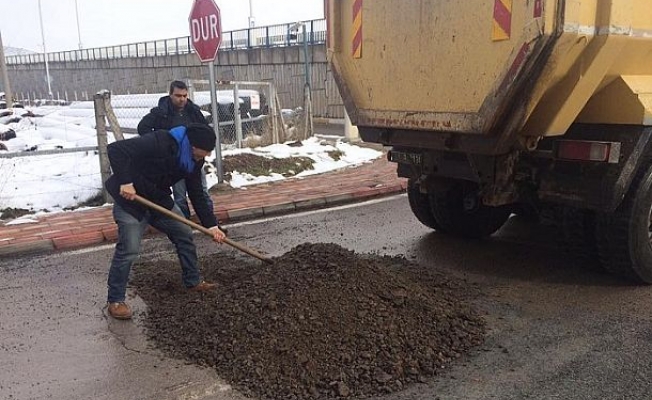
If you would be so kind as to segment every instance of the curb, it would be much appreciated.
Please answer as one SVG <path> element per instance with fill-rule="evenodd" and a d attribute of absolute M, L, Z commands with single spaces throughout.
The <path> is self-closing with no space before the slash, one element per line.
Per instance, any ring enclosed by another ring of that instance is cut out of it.
<path fill-rule="evenodd" d="M 245 221 L 256 218 L 286 215 L 296 212 L 306 211 L 320 209 L 369 200 L 374 198 L 383 197 L 405 192 L 407 187 L 402 184 L 397 184 L 390 186 L 383 186 L 375 188 L 371 188 L 354 193 L 331 195 L 315 198 L 252 208 L 240 209 L 225 212 L 225 218 L 221 218 L 221 223 L 225 224 Z"/>
<path fill-rule="evenodd" d="M 329 195 L 321 197 L 263 206 L 259 207 L 228 210 L 220 210 L 216 212 L 222 225 L 265 217 L 288 215 L 296 212 L 320 209 L 364 201 L 406 192 L 406 182 L 392 185 L 366 188 L 350 193 Z M 95 230 L 86 230 L 76 234 L 67 230 L 64 234 L 45 239 L 21 240 L 17 243 L 4 246 L 0 246 L 0 259 L 18 256 L 36 255 L 77 249 L 99 245 L 105 243 L 114 243 L 117 238 L 117 228 L 112 219 Z M 146 237 L 162 234 L 149 226 Z"/>

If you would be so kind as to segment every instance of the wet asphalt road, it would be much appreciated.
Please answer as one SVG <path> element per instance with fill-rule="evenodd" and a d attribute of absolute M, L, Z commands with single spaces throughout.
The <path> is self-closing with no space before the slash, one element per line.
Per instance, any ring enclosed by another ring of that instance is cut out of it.
<path fill-rule="evenodd" d="M 459 276 L 482 288 L 483 296 L 476 301 L 487 321 L 489 331 L 486 344 L 441 373 L 433 382 L 410 387 L 385 399 L 652 399 L 652 310 L 652 287 L 634 286 L 617 278 L 585 269 L 561 253 L 555 241 L 557 236 L 551 229 L 512 218 L 498 234 L 485 241 L 467 242 L 439 235 L 418 224 L 410 212 L 405 195 L 365 205 L 234 226 L 228 229 L 232 238 L 276 257 L 302 242 L 333 242 L 356 251 L 395 255 L 400 254 L 422 264 Z M 86 251 L 0 261 L 0 399 L 242 399 L 212 371 L 167 358 L 144 342 L 140 319 L 145 307 L 137 298 L 130 299 L 136 310 L 135 322 L 119 322 L 105 318 L 104 303 L 106 270 L 111 254 L 110 246 Z M 173 257 L 172 249 L 164 237 L 146 241 L 143 257 L 149 259 Z M 197 237 L 202 257 L 217 251 L 230 251 Z"/>

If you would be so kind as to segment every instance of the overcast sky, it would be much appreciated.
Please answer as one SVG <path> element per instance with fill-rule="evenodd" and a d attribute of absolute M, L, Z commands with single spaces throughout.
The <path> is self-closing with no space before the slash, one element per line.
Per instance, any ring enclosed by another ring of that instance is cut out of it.
<path fill-rule="evenodd" d="M 41 0 L 45 43 L 48 52 L 78 49 L 79 37 L 84 48 L 89 48 L 187 36 L 189 35 L 188 16 L 194 0 Z M 5 47 L 18 47 L 40 52 L 43 50 L 39 18 L 38 0 L 0 0 L 0 33 Z M 256 26 L 260 26 L 323 18 L 323 0 L 251 0 L 252 12 Z M 248 25 L 249 0 L 215 0 L 221 11 L 222 31 L 245 29 Z M 77 25 L 76 3 L 79 15 L 79 36 Z"/>

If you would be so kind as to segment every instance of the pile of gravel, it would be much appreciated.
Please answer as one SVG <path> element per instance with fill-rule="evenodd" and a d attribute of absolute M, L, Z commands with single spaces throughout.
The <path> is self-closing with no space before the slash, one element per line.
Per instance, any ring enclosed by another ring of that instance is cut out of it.
<path fill-rule="evenodd" d="M 216 292 L 202 294 L 190 293 L 181 286 L 178 264 L 160 262 L 136 266 L 132 283 L 149 308 L 145 321 L 149 337 L 161 348 L 174 356 L 217 369 L 220 376 L 245 393 L 271 399 L 314 399 L 385 394 L 400 390 L 413 382 L 425 382 L 450 362 L 484 340 L 484 322 L 468 304 L 470 292 L 467 283 L 452 280 L 413 264 L 403 258 L 360 255 L 333 244 L 304 244 L 275 259 L 273 266 L 223 253 L 214 254 L 201 260 L 205 277 L 221 284 Z"/>

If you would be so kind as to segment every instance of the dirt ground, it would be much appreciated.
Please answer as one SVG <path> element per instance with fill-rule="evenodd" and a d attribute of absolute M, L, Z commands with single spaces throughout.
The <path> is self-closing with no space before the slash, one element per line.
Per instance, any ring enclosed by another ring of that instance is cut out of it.
<path fill-rule="evenodd" d="M 145 323 L 151 344 L 178 358 L 216 369 L 221 376 L 246 394 L 266 399 L 321 399 L 384 394 L 399 391 L 416 382 L 426 382 L 453 361 L 484 341 L 485 327 L 483 319 L 471 305 L 480 292 L 466 282 L 452 279 L 422 268 L 401 257 L 387 257 L 355 253 L 334 244 L 302 244 L 276 259 L 272 266 L 235 253 L 223 252 L 204 257 L 201 261 L 206 279 L 220 283 L 216 292 L 202 294 L 190 293 L 181 285 L 179 263 L 162 261 L 145 263 L 134 266 L 132 284 L 148 306 Z"/>

